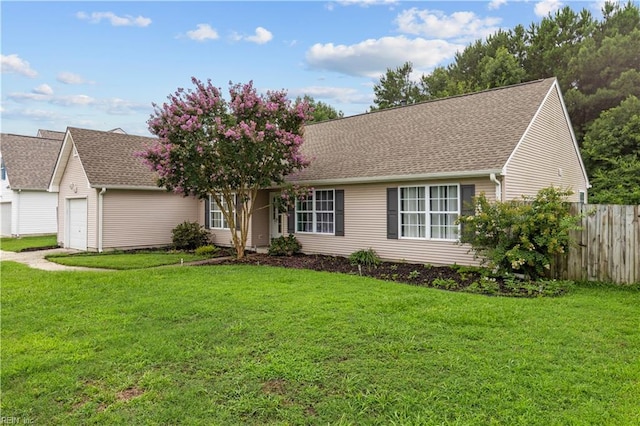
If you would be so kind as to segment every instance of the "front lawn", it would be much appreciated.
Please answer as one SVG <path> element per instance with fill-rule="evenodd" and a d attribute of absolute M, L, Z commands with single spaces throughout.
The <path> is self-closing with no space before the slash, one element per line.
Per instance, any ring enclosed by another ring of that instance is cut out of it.
<path fill-rule="evenodd" d="M 115 272 L 46 272 L 3 261 L 1 302 L 2 416 L 27 419 L 34 424 L 307 424 L 562 425 L 566 424 L 639 425 L 638 397 L 640 393 L 640 293 L 637 288 L 579 286 L 562 297 L 525 299 L 481 296 L 380 281 L 366 277 L 248 265 L 177 267 Z"/>
<path fill-rule="evenodd" d="M 44 249 L 54 248 L 58 247 L 57 240 L 57 236 L 55 235 L 34 236 L 15 238 L 4 237 L 0 239 L 0 249 L 6 251 L 18 252 L 22 251 Z"/>
<path fill-rule="evenodd" d="M 61 265 L 122 270 L 150 268 L 153 267 L 178 264 L 209 259 L 211 256 L 179 251 L 140 251 L 136 252 L 94 253 L 60 254 L 47 255 L 46 259 Z"/>

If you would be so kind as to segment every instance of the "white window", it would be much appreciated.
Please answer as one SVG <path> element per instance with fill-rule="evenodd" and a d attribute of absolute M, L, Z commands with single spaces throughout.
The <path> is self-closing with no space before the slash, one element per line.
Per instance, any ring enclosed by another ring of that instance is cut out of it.
<path fill-rule="evenodd" d="M 211 228 L 216 229 L 229 229 L 229 225 L 222 211 L 216 202 L 213 196 L 209 196 L 210 210 L 209 208 L 210 219 L 209 223 Z M 227 208 L 227 204 L 224 198 L 220 195 L 220 200 L 226 211 Z M 232 208 L 232 214 L 236 213 L 235 212 L 235 205 Z M 235 202 L 235 195 L 234 193 L 233 198 L 234 204 Z"/>
<path fill-rule="evenodd" d="M 334 234 L 335 226 L 335 208 L 334 204 L 335 196 L 334 190 L 316 190 L 308 197 L 303 200 L 296 201 L 296 232 L 315 233 Z"/>
<path fill-rule="evenodd" d="M 458 238 L 459 226 L 455 222 L 460 213 L 459 192 L 459 185 L 435 185 L 428 186 L 401 187 L 399 193 L 399 205 L 400 237 L 407 238 L 454 240 Z"/>
<path fill-rule="evenodd" d="M 407 187 L 405 188 L 400 188 L 400 204 L 401 236 L 408 238 L 426 238 L 426 220 L 425 213 L 426 209 L 425 194 L 425 187 Z"/>

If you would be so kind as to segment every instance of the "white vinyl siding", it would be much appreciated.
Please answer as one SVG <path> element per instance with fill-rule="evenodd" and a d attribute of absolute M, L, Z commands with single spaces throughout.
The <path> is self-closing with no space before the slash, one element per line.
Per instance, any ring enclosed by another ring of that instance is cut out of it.
<path fill-rule="evenodd" d="M 22 236 L 31 235 L 54 234 L 57 232 L 58 220 L 57 216 L 58 198 L 58 194 L 42 191 L 16 191 L 13 197 L 12 208 L 13 208 L 11 224 L 12 228 L 11 231 L 12 235 L 18 235 Z"/>
<path fill-rule="evenodd" d="M 455 222 L 460 213 L 459 192 L 459 185 L 442 185 L 399 187 L 399 204 L 400 238 L 407 238 L 454 240 L 458 239 L 459 227 Z"/>
<path fill-rule="evenodd" d="M 68 155 L 66 164 L 59 164 L 65 171 L 60 181 L 58 199 L 59 212 L 58 217 L 58 242 L 68 248 L 68 239 L 65 246 L 65 237 L 67 235 L 65 214 L 63 212 L 67 205 L 69 199 L 85 198 L 87 202 L 87 249 L 91 251 L 97 250 L 98 241 L 97 218 L 97 190 L 90 188 L 85 172 L 79 157 L 75 157 Z"/>
<path fill-rule="evenodd" d="M 172 230 L 183 221 L 194 222 L 199 221 L 199 210 L 204 211 L 203 203 L 192 197 L 184 197 L 178 194 L 162 191 L 128 190 L 110 190 L 103 195 L 103 250 L 168 246 L 172 244 Z"/>
<path fill-rule="evenodd" d="M 505 170 L 506 174 L 503 188 L 505 199 L 517 199 L 523 195 L 535 196 L 541 188 L 552 186 L 572 189 L 574 193 L 568 200 L 575 202 L 579 201 L 579 192 L 587 190 L 587 181 L 582 169 L 578 150 L 573 140 L 570 125 L 565 117 L 560 96 L 555 86 L 545 100 L 522 140 L 513 153 L 506 165 Z"/>
<path fill-rule="evenodd" d="M 334 190 L 315 190 L 310 196 L 303 200 L 296 201 L 296 232 L 326 234 L 334 234 L 335 226 L 335 194 Z"/>

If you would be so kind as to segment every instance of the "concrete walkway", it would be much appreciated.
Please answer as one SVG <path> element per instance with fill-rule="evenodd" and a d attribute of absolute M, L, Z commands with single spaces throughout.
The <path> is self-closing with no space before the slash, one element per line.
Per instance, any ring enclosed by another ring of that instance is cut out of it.
<path fill-rule="evenodd" d="M 107 271 L 106 269 L 102 269 L 70 266 L 62 265 L 45 260 L 45 256 L 58 253 L 74 253 L 78 252 L 77 250 L 60 248 L 55 249 L 21 252 L 12 252 L 0 250 L 0 261 L 13 261 L 22 263 L 32 268 L 50 271 Z"/>

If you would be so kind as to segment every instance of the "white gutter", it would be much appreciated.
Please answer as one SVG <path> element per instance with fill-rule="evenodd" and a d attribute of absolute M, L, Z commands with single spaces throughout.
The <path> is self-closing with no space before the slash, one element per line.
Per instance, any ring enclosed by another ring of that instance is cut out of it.
<path fill-rule="evenodd" d="M 91 184 L 89 188 L 93 188 L 97 189 L 100 188 L 104 189 L 121 190 L 149 190 L 166 191 L 166 188 L 162 187 L 154 186 L 142 186 L 120 185 L 96 184 Z"/>
<path fill-rule="evenodd" d="M 102 188 L 98 195 L 98 252 L 103 252 L 103 208 L 104 204 L 103 197 L 104 194 L 107 190 L 107 188 Z"/>
<path fill-rule="evenodd" d="M 377 183 L 399 181 L 412 181 L 438 179 L 461 178 L 485 177 L 489 174 L 501 173 L 501 169 L 490 169 L 485 170 L 431 173 L 387 176 L 356 177 L 348 178 L 321 179 L 315 180 L 299 180 L 291 179 L 291 183 L 306 185 L 332 185 L 349 184 L 372 183 Z"/>
<path fill-rule="evenodd" d="M 501 201 L 502 199 L 502 192 L 501 183 L 497 178 L 495 173 L 491 173 L 490 175 L 490 179 L 496 186 L 496 201 Z"/>

